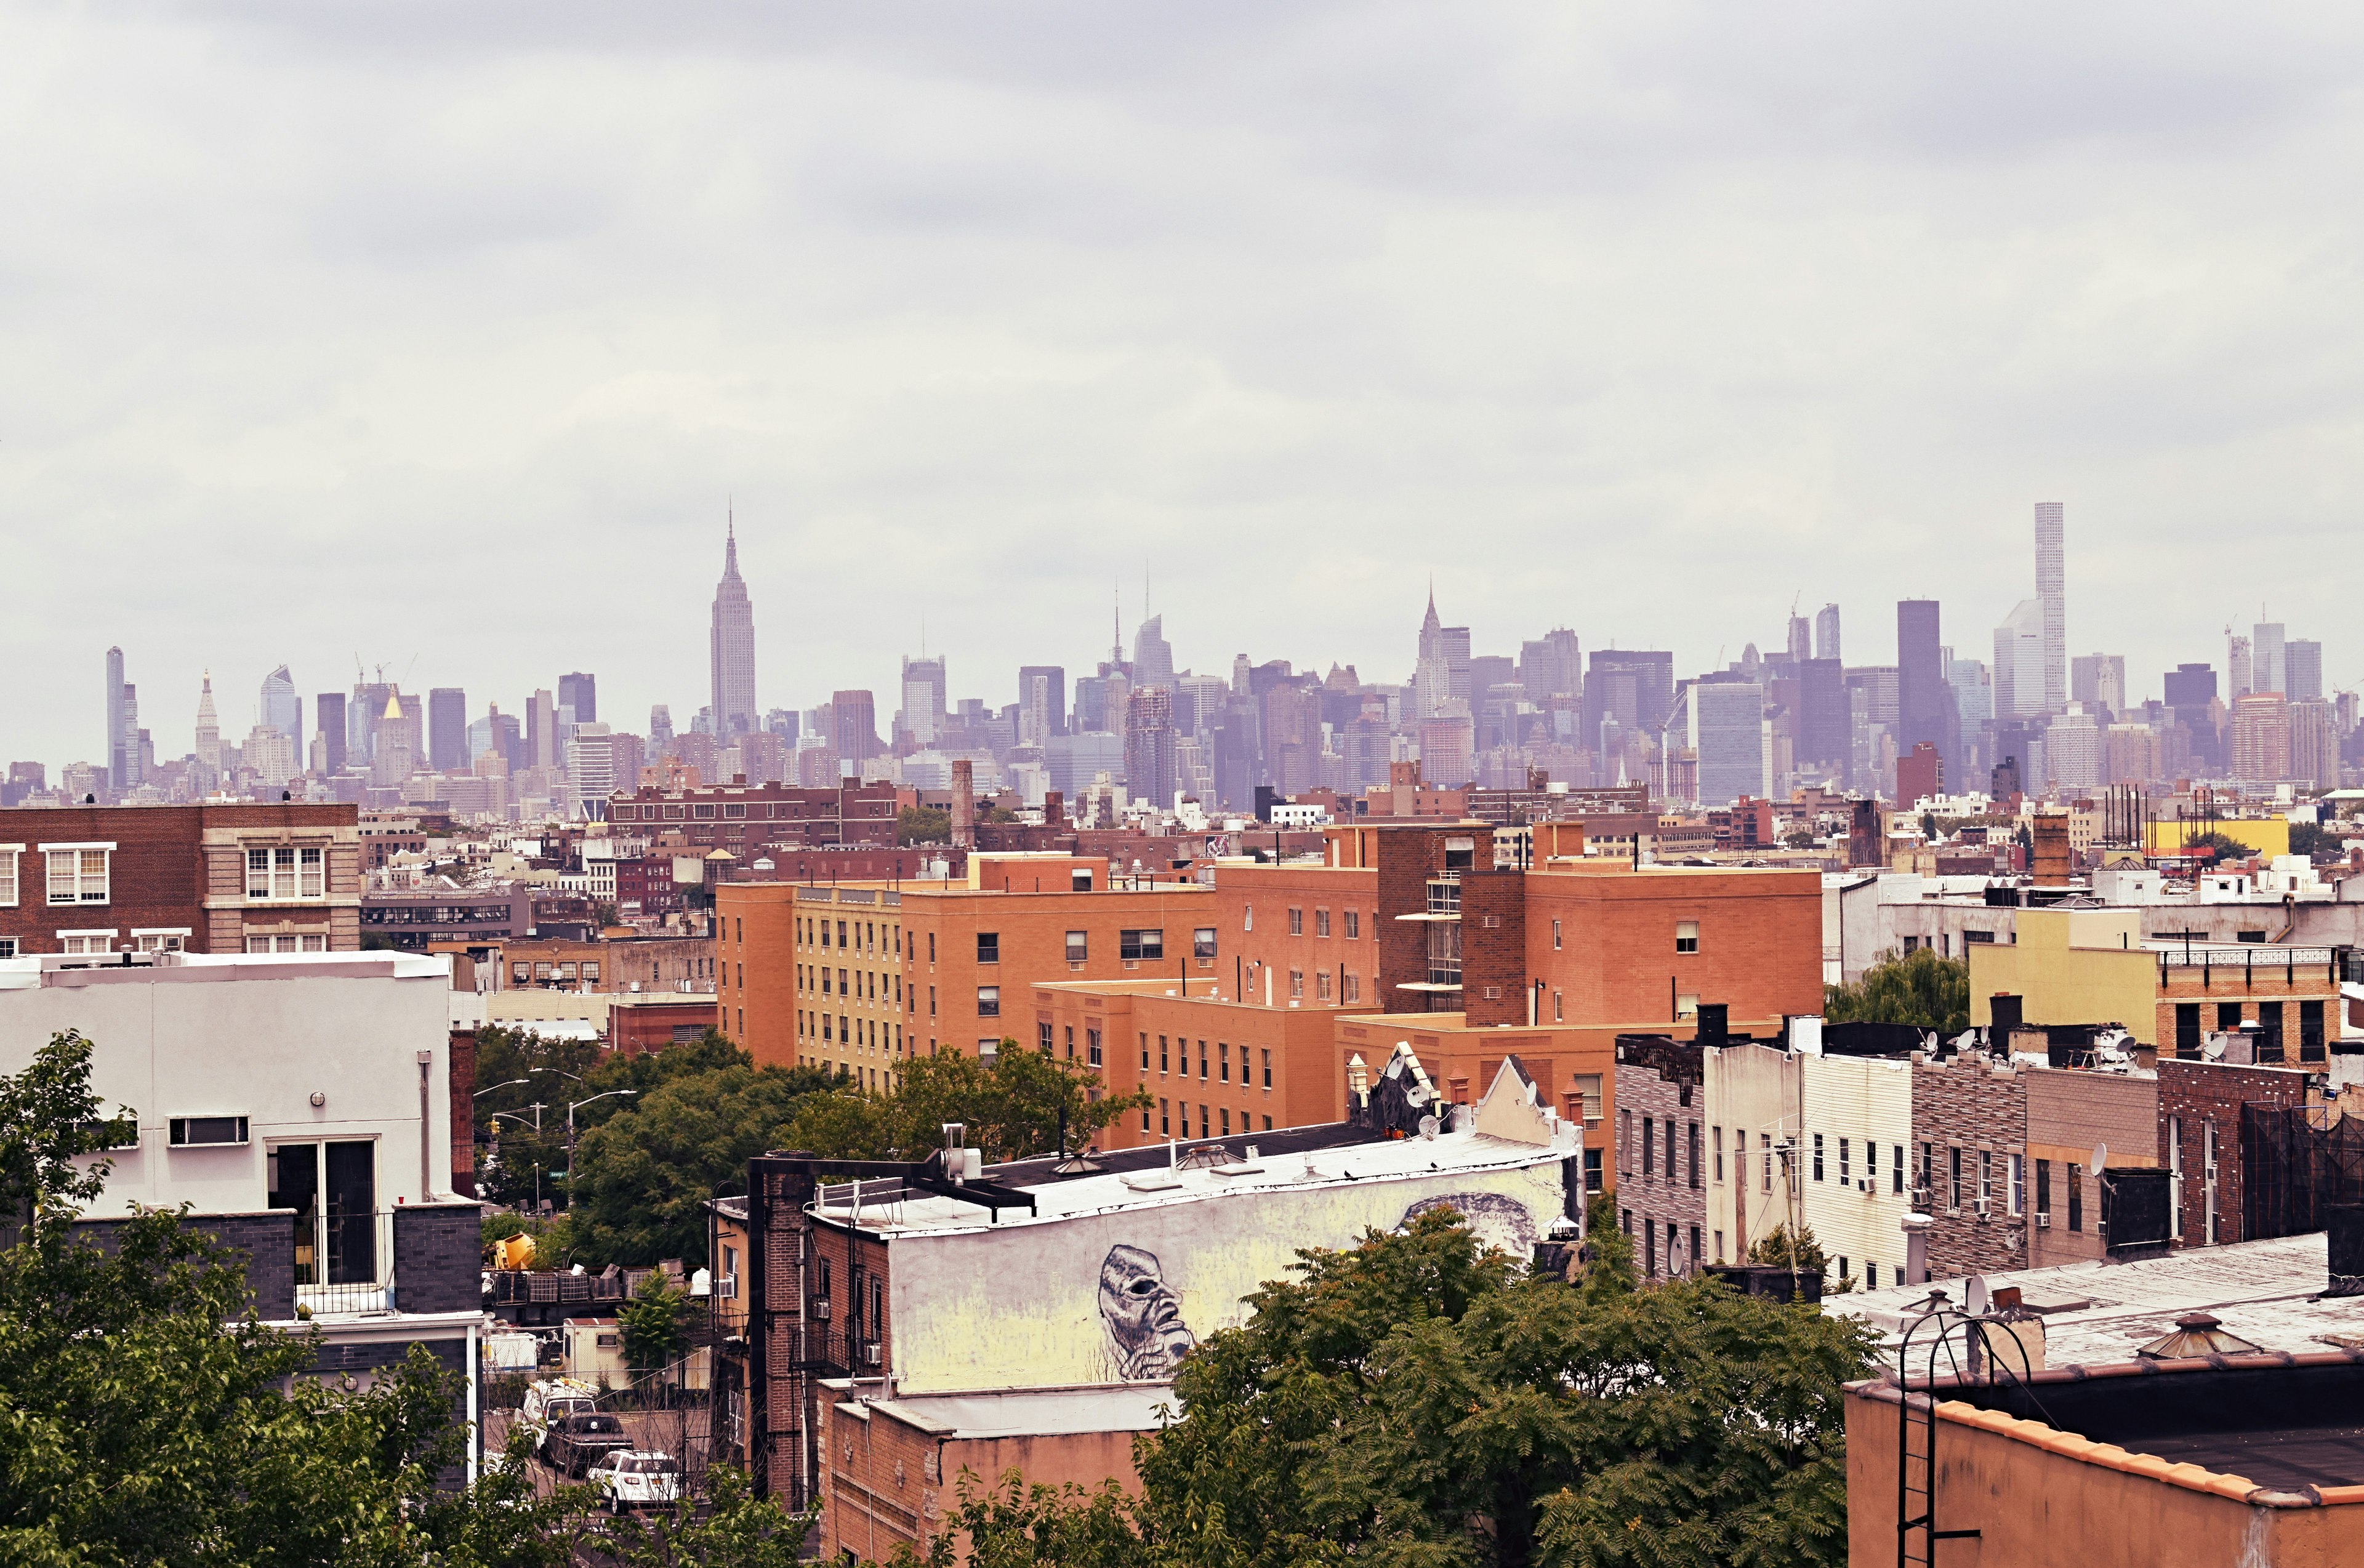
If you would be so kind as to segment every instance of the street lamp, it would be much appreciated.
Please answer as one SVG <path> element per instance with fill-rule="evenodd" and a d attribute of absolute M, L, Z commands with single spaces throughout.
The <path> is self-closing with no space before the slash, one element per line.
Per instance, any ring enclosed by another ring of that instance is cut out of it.
<path fill-rule="evenodd" d="M 631 1089 L 620 1089 L 594 1095 L 583 1100 L 570 1103 L 568 1106 L 568 1129 L 570 1147 L 574 1134 L 574 1115 L 576 1108 L 595 1102 L 599 1099 L 619 1095 L 635 1096 L 639 1091 Z"/>
<path fill-rule="evenodd" d="M 502 1088 L 522 1085 L 530 1084 L 530 1078 L 519 1078 L 475 1091 L 473 1097 L 481 1097 L 485 1095 Z"/>

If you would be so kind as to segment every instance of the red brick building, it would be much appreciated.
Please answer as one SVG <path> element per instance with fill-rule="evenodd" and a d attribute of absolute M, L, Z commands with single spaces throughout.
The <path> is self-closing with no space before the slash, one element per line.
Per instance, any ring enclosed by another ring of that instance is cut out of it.
<path fill-rule="evenodd" d="M 2180 1248 L 2246 1240 L 2240 1107 L 2248 1102 L 2285 1108 L 2306 1105 L 2310 1073 L 2294 1068 L 2244 1066 L 2162 1056 L 2158 1060 L 2159 1156 L 2169 1171 L 2176 1207 L 2173 1243 Z"/>
<path fill-rule="evenodd" d="M 242 804 L 239 805 L 0 810 L 0 955 L 173 950 L 204 952 L 356 951 L 362 884 L 356 808 L 351 805 Z"/>
<path fill-rule="evenodd" d="M 620 831 L 663 840 L 677 833 L 681 843 L 704 851 L 722 848 L 742 863 L 753 862 L 766 848 L 849 844 L 894 845 L 899 794 L 891 783 L 846 783 L 836 788 L 801 788 L 775 783 L 754 784 L 739 782 L 664 791 L 651 787 L 610 797 L 608 817 Z"/>

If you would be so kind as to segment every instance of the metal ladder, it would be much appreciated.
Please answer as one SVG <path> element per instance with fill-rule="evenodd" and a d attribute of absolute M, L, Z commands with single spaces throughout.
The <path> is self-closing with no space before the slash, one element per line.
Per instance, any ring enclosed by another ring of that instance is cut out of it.
<path fill-rule="evenodd" d="M 1897 1568 L 1936 1568 L 1935 1542 L 1947 1539 L 1980 1539 L 1980 1529 L 1939 1529 L 1937 1513 L 1937 1381 L 1942 1359 L 1954 1380 L 2014 1384 L 2038 1410 L 2024 1348 L 2013 1335 L 2009 1341 L 2021 1362 L 2015 1371 L 1993 1353 L 1995 1340 L 1984 1332 L 1985 1325 L 2002 1320 L 1992 1313 L 1970 1314 L 1953 1307 L 1942 1291 L 1934 1291 L 1927 1312 L 1907 1328 L 1898 1352 L 1897 1375 L 1900 1392 L 1897 1529 Z M 1911 1371 L 1914 1337 L 1931 1329 L 1917 1394 Z M 1970 1368 L 1966 1378 L 1957 1344 L 1968 1348 Z"/>

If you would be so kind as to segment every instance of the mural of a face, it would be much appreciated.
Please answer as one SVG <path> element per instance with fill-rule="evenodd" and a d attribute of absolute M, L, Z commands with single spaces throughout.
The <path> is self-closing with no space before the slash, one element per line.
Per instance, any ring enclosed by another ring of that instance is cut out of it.
<path fill-rule="evenodd" d="M 1502 1251 L 1517 1261 L 1528 1258 L 1539 1235 L 1535 1221 L 1526 1204 L 1506 1195 L 1479 1191 L 1468 1191 L 1426 1197 L 1407 1207 L 1400 1223 L 1407 1227 L 1422 1213 L 1433 1208 L 1450 1208 L 1458 1212 L 1464 1223 L 1482 1243 Z"/>
<path fill-rule="evenodd" d="M 1153 1252 L 1121 1243 L 1110 1249 L 1100 1269 L 1098 1304 L 1110 1350 L 1120 1376 L 1127 1380 L 1155 1381 L 1170 1378 L 1185 1355 L 1195 1347 L 1195 1337 L 1183 1320 L 1179 1296 L 1163 1278 L 1161 1262 Z"/>

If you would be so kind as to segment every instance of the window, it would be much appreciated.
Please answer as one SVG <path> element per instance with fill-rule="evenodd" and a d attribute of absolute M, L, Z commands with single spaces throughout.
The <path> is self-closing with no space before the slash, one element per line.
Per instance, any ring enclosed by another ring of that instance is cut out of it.
<path fill-rule="evenodd" d="M 1196 928 L 1193 936 L 1193 957 L 1202 960 L 1211 960 L 1217 956 L 1217 932 L 1215 927 Z"/>
<path fill-rule="evenodd" d="M 0 907 L 16 906 L 19 901 L 18 864 L 23 846 L 18 844 L 0 845 Z"/>
<path fill-rule="evenodd" d="M 1678 953 L 1695 953 L 1699 951 L 1699 927 L 1696 921 L 1686 920 L 1677 922 L 1675 949 Z"/>
<path fill-rule="evenodd" d="M 1850 1139 L 1841 1137 L 1838 1140 L 1838 1176 L 1841 1183 L 1845 1184 L 1851 1181 Z"/>
<path fill-rule="evenodd" d="M 1676 1015 L 1678 1020 L 1696 1018 L 1699 1001 L 1697 994 L 1678 994 Z"/>
<path fill-rule="evenodd" d="M 58 932 L 61 952 L 70 956 L 105 954 L 112 951 L 115 931 L 110 929 L 106 931 Z"/>
<path fill-rule="evenodd" d="M 169 1143 L 174 1147 L 226 1146 L 243 1145 L 249 1143 L 249 1118 L 241 1116 L 173 1118 L 169 1119 Z"/>
<path fill-rule="evenodd" d="M 1563 946 L 1563 922 L 1556 917 L 1552 922 L 1552 946 L 1554 951 L 1561 951 Z"/>
<path fill-rule="evenodd" d="M 1150 1071 L 1151 1060 L 1147 1031 L 1142 1031 L 1139 1036 L 1142 1072 L 1145 1074 Z M 1072 1040 L 1072 1029 L 1069 1032 L 1070 1043 Z M 1072 1042 L 1070 1046 L 1070 1055 L 1072 1056 Z"/>
<path fill-rule="evenodd" d="M 47 874 L 47 903 L 51 906 L 104 904 L 109 902 L 110 862 L 113 845 L 100 846 L 44 847 Z"/>
<path fill-rule="evenodd" d="M 1699 1123 L 1693 1121 L 1688 1124 L 1689 1186 L 1697 1191 L 1702 1187 L 1702 1174 L 1701 1165 L 1701 1131 Z"/>
<path fill-rule="evenodd" d="M 1315 934 L 1317 938 L 1329 938 L 1332 934 L 1331 911 L 1326 908 L 1317 908 L 1315 912 Z"/>
<path fill-rule="evenodd" d="M 2037 1216 L 2048 1218 L 2051 1212 L 2051 1161 L 2038 1158 L 2035 1162 L 2035 1211 Z"/>
<path fill-rule="evenodd" d="M 977 1014 L 981 1017 L 998 1017 L 1000 1010 L 998 986 L 989 986 L 977 988 Z"/>
<path fill-rule="evenodd" d="M 1158 1040 L 1158 1070 L 1162 1075 L 1168 1072 L 1168 1037 L 1161 1034 Z"/>
<path fill-rule="evenodd" d="M 1288 934 L 1300 937 L 1303 933 L 1303 912 L 1300 907 L 1291 906 L 1288 911 Z"/>
<path fill-rule="evenodd" d="M 1574 1080 L 1582 1103 L 1583 1118 L 1589 1123 L 1597 1123 L 1603 1118 L 1602 1090 L 1603 1077 L 1600 1074 L 1578 1074 Z"/>
<path fill-rule="evenodd" d="M 1871 1140 L 1864 1140 L 1865 1170 L 1868 1190 L 1876 1191 L 1879 1175 L 1878 1169 L 1878 1144 Z"/>
<path fill-rule="evenodd" d="M 1344 940 L 1358 940 L 1360 924 L 1359 911 L 1350 909 L 1343 912 L 1344 929 L 1343 934 Z"/>
<path fill-rule="evenodd" d="M 1097 1068 L 1103 1066 L 1103 1054 L 1102 1035 L 1099 1029 L 1087 1028 L 1087 1065 Z"/>
<path fill-rule="evenodd" d="M 1243 930 L 1253 931 L 1253 908 L 1252 905 L 1243 906 Z"/>
<path fill-rule="evenodd" d="M 11 937 L 0 937 L 0 959 L 13 959 L 18 956 L 17 948 L 17 939 Z"/>
<path fill-rule="evenodd" d="M 1210 1077 L 1210 1056 L 1206 1041 L 1200 1039 L 1198 1042 L 1199 1075 L 1202 1082 L 1208 1081 Z"/>
<path fill-rule="evenodd" d="M 1674 1118 L 1669 1118 L 1665 1120 L 1664 1131 L 1666 1160 L 1665 1176 L 1670 1184 L 1678 1179 L 1678 1154 L 1677 1124 Z"/>
<path fill-rule="evenodd" d="M 1711 1142 L 1712 1161 L 1712 1180 L 1717 1184 L 1721 1184 L 1725 1181 L 1724 1160 L 1723 1129 L 1720 1125 L 1711 1128 Z M 1721 1261 L 1721 1244 L 1719 1232 L 1719 1261 Z"/>
<path fill-rule="evenodd" d="M 2015 1217 L 2024 1214 L 2024 1155 L 2014 1153 L 2008 1156 L 2008 1173 L 2007 1208 L 2009 1214 Z"/>
<path fill-rule="evenodd" d="M 1120 957 L 1126 961 L 1163 961 L 1163 935 L 1162 929 L 1124 930 L 1120 932 Z"/>
<path fill-rule="evenodd" d="M 1629 1173 L 1632 1169 L 1633 1132 L 1631 1110 L 1621 1110 L 1617 1148 L 1620 1157 L 1620 1173 Z"/>
<path fill-rule="evenodd" d="M 1231 1082 L 1231 1048 L 1227 1042 L 1219 1042 L 1220 1064 L 1220 1081 L 1226 1083 Z M 1243 1080 L 1244 1083 L 1244 1055 L 1243 1061 Z"/>
<path fill-rule="evenodd" d="M 2068 1191 L 2068 1229 L 2072 1232 L 2081 1232 L 2083 1209 L 2082 1167 L 2070 1162 L 2065 1166 L 2065 1179 Z"/>
<path fill-rule="evenodd" d="M 1332 986 L 1332 978 L 1328 971 L 1317 971 L 1315 974 L 1316 1000 L 1327 1003 L 1331 999 Z"/>
<path fill-rule="evenodd" d="M 1564 1021 L 1564 993 L 1556 989 L 1553 993 L 1553 1018 L 1555 1022 Z"/>
<path fill-rule="evenodd" d="M 134 950 L 140 952 L 182 951 L 185 950 L 186 940 L 193 933 L 189 928 L 175 929 L 134 929 L 131 932 Z"/>
<path fill-rule="evenodd" d="M 1924 1140 L 1919 1146 L 1919 1161 L 1917 1184 L 1923 1191 L 1923 1203 L 1930 1201 L 1930 1190 L 1932 1186 L 1932 1144 Z"/>
<path fill-rule="evenodd" d="M 1961 1207 L 1963 1182 L 1963 1151 L 1957 1146 L 1949 1149 L 1949 1184 L 1947 1202 L 1947 1209 L 1957 1211 Z"/>
<path fill-rule="evenodd" d="M 1645 1117 L 1641 1122 L 1642 1133 L 1641 1158 L 1642 1173 L 1645 1180 L 1655 1174 L 1656 1158 L 1656 1123 L 1655 1118 Z"/>
<path fill-rule="evenodd" d="M 273 935 L 251 935 L 246 939 L 244 951 L 251 954 L 307 952 L 319 952 L 327 951 L 327 938 L 325 933 L 280 933 Z"/>
<path fill-rule="evenodd" d="M 1812 1135 L 1812 1177 L 1818 1182 L 1824 1180 L 1823 1155 L 1823 1134 L 1817 1133 Z"/>
<path fill-rule="evenodd" d="M 1038 1020 L 1038 1047 L 1041 1053 L 1046 1057 L 1054 1054 L 1055 1042 L 1054 1027 L 1048 1020 Z"/>
<path fill-rule="evenodd" d="M 928 1006 L 929 1016 L 932 1017 L 936 1016 L 937 1008 L 937 1002 L 936 986 L 931 985 L 928 989 Z"/>
<path fill-rule="evenodd" d="M 1772 1190 L 1774 1158 L 1770 1144 L 1770 1134 L 1760 1135 L 1761 1191 L 1769 1194 Z"/>
<path fill-rule="evenodd" d="M 1992 1170 L 1993 1157 L 1991 1151 L 1981 1150 L 1979 1153 L 1978 1199 L 1982 1206 L 1991 1203 L 1992 1188 Z"/>
<path fill-rule="evenodd" d="M 976 936 L 976 962 L 981 964 L 998 963 L 998 932 L 978 932 Z"/>
<path fill-rule="evenodd" d="M 1172 1130 L 1167 1100 L 1161 1097 L 1158 1102 L 1158 1131 L 1162 1134 L 1170 1134 Z"/>
<path fill-rule="evenodd" d="M 1065 950 L 1067 962 L 1074 964 L 1079 964 L 1088 962 L 1088 932 L 1084 930 L 1070 930 L 1065 932 Z"/>
<path fill-rule="evenodd" d="M 1302 971 L 1292 969 L 1288 973 L 1288 995 L 1291 999 L 1301 999 L 1304 994 L 1304 979 Z"/>
<path fill-rule="evenodd" d="M 1272 1051 L 1266 1047 L 1260 1051 L 1261 1062 L 1262 1087 L 1268 1091 L 1272 1086 Z"/>
<path fill-rule="evenodd" d="M 1342 978 L 1342 1001 L 1352 1004 L 1359 1001 L 1359 976 L 1352 973 L 1347 973 Z"/>
<path fill-rule="evenodd" d="M 1865 1289 L 1876 1291 L 1879 1287 L 1878 1263 L 1868 1259 L 1865 1263 Z"/>
<path fill-rule="evenodd" d="M 937 954 L 937 934 L 932 930 L 928 933 L 928 961 L 931 965 L 936 962 Z"/>

